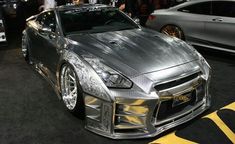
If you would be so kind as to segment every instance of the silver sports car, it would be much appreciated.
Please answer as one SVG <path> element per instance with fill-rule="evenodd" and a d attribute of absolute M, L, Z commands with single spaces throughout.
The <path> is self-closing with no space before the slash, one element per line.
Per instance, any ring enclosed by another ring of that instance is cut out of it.
<path fill-rule="evenodd" d="M 51 83 L 59 97 L 64 103 L 66 108 L 71 112 L 84 117 L 86 122 L 85 127 L 91 131 L 104 136 L 116 139 L 122 139 L 152 137 L 169 129 L 190 120 L 205 111 L 210 105 L 210 96 L 208 91 L 210 76 L 210 68 L 206 61 L 195 49 L 178 39 L 169 37 L 165 35 L 140 27 L 129 17 L 115 8 L 103 5 L 71 5 L 59 7 L 45 11 L 28 19 L 26 28 L 23 32 L 22 43 L 22 49 L 25 59 L 29 64 L 33 64 L 38 71 Z"/>
<path fill-rule="evenodd" d="M 146 25 L 150 28 L 157 30 L 168 35 L 175 36 L 186 41 L 191 44 L 204 47 L 209 48 L 235 53 L 235 40 L 234 42 L 235 34 L 235 0 L 191 0 L 193 1 L 186 2 L 180 5 L 173 7 L 169 9 L 160 10 L 156 10 L 149 18 Z"/>

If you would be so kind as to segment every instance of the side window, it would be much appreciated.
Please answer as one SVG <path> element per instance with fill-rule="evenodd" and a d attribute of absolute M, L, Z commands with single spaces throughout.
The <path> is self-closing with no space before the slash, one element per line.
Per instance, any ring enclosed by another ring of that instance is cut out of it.
<path fill-rule="evenodd" d="M 43 27 L 47 27 L 52 29 L 53 32 L 55 32 L 56 28 L 56 20 L 54 12 L 50 11 L 46 12 L 45 12 L 38 16 L 38 18 L 36 20 L 38 23 L 39 24 Z"/>
<path fill-rule="evenodd" d="M 42 23 L 43 19 L 42 21 L 44 14 L 45 13 L 41 14 L 37 17 L 36 22 L 41 25 L 42 25 Z"/>
<path fill-rule="evenodd" d="M 211 2 L 202 2 L 200 3 L 194 4 L 178 9 L 178 11 L 189 13 L 197 14 L 210 15 L 211 11 Z"/>
<path fill-rule="evenodd" d="M 231 2 L 227 1 L 213 1 L 212 4 L 212 15 L 219 16 L 231 17 L 235 17 L 235 2 L 229 1 Z"/>

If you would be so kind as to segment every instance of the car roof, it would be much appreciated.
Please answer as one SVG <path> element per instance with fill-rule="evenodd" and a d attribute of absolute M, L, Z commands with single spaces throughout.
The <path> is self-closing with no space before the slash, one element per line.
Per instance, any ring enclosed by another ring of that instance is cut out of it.
<path fill-rule="evenodd" d="M 235 2 L 235 0 L 188 0 L 188 1 L 181 4 L 175 6 L 170 9 L 176 9 L 184 7 L 189 5 L 198 3 L 203 2 L 217 1 L 230 1 Z"/>
<path fill-rule="evenodd" d="M 86 11 L 84 10 L 89 10 L 103 8 L 112 8 L 112 7 L 107 5 L 101 4 L 80 4 L 76 5 L 78 4 L 74 5 L 76 4 L 73 4 L 69 5 L 65 5 L 54 8 L 59 11 L 70 10 L 78 9 L 82 10 Z"/>

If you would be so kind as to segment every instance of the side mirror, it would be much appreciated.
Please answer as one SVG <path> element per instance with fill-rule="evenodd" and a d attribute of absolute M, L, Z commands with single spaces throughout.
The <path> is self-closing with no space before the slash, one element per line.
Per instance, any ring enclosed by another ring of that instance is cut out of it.
<path fill-rule="evenodd" d="M 140 25 L 140 19 L 138 18 L 133 18 L 134 22 L 139 25 Z"/>
<path fill-rule="evenodd" d="M 43 35 L 46 36 L 47 36 L 51 39 L 55 39 L 56 37 L 56 36 L 53 32 L 52 28 L 46 27 L 42 27 L 41 30 L 40 28 L 38 32 Z"/>

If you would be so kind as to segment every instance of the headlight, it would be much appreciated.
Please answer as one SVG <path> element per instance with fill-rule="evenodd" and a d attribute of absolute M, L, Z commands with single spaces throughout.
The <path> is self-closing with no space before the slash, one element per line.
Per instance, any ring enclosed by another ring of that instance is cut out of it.
<path fill-rule="evenodd" d="M 198 59 L 200 62 L 203 68 L 204 76 L 203 74 L 204 78 L 204 79 L 208 79 L 210 74 L 211 68 L 207 61 L 205 59 L 193 46 L 188 44 L 184 42 L 183 43 L 184 45 L 188 45 L 186 46 L 193 51 L 194 52 L 195 52 L 198 57 Z"/>
<path fill-rule="evenodd" d="M 204 70 L 204 76 L 203 74 L 204 78 L 205 79 L 209 79 L 211 70 L 211 67 L 210 66 L 205 59 L 201 56 L 200 59 L 202 65 Z"/>
<path fill-rule="evenodd" d="M 196 49 L 191 46 L 190 47 L 194 49 L 194 50 L 198 56 L 200 61 L 201 61 L 201 63 L 207 66 L 209 70 L 210 69 L 211 69 L 210 65 L 208 63 L 205 59 Z"/>
<path fill-rule="evenodd" d="M 132 82 L 127 78 L 114 70 L 107 66 L 101 63 L 99 59 L 93 58 L 84 58 L 92 67 L 100 77 L 103 81 L 107 87 L 112 88 L 131 88 L 132 86 Z"/>
<path fill-rule="evenodd" d="M 197 55 L 201 64 L 202 64 L 204 73 L 204 78 L 207 79 L 209 78 L 211 68 L 207 61 L 205 59 L 193 46 L 189 45 L 189 46 Z"/>

